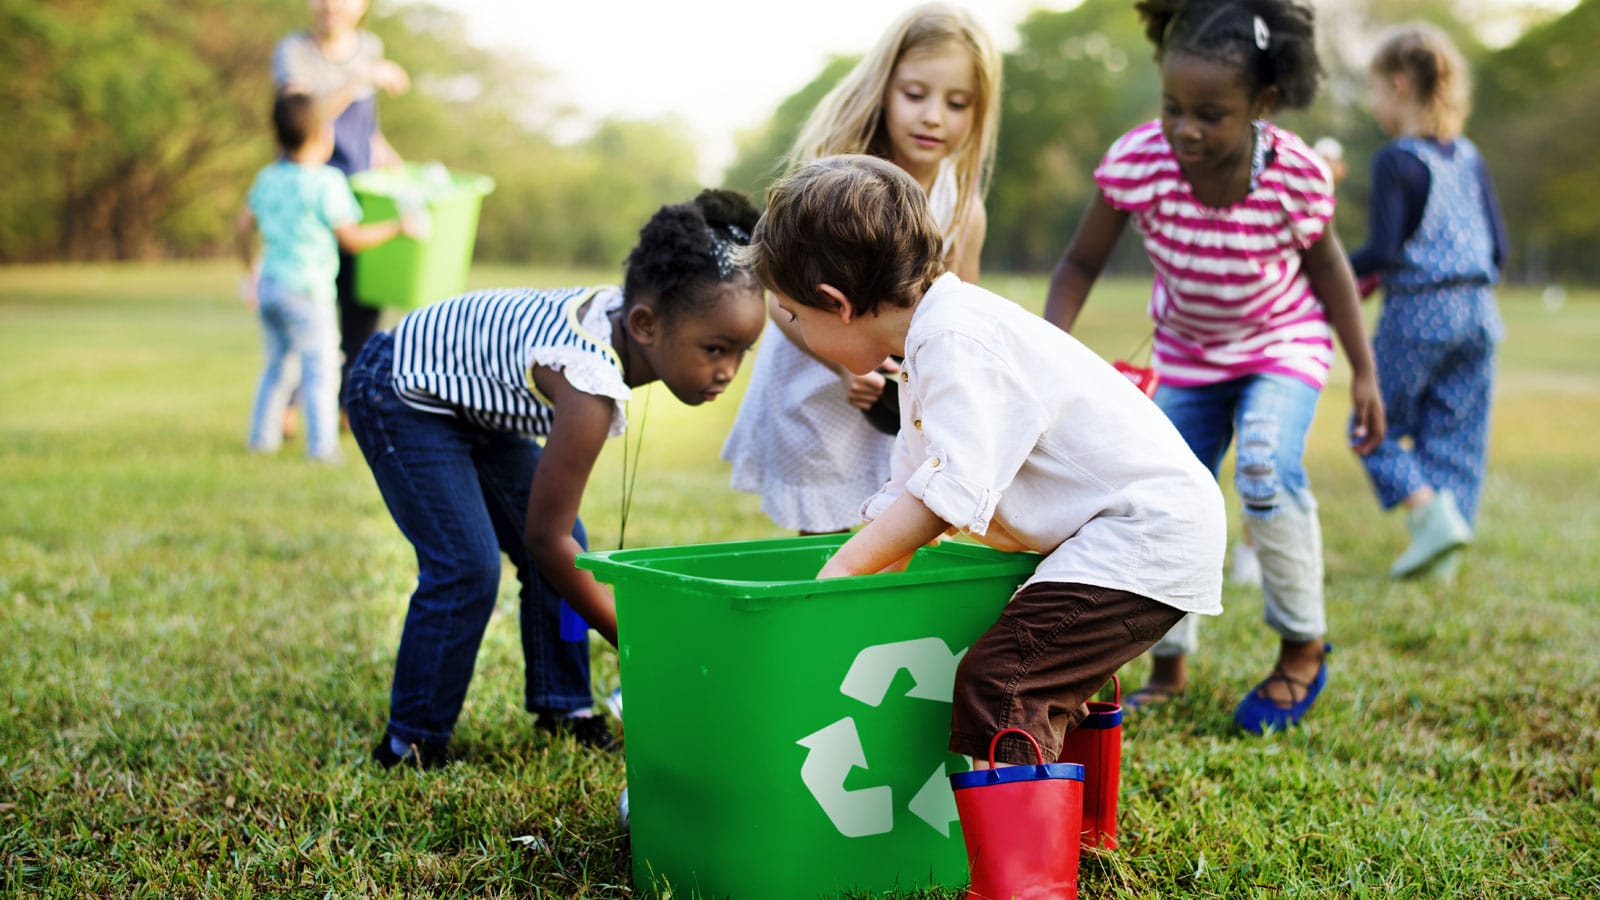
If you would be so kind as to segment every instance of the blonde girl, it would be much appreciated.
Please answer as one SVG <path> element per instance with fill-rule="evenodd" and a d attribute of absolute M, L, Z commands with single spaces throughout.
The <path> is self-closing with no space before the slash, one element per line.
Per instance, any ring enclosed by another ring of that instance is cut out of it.
<path fill-rule="evenodd" d="M 1352 268 L 1364 283 L 1382 281 L 1386 294 L 1374 338 L 1374 353 L 1387 416 L 1387 438 L 1363 461 L 1380 503 L 1386 509 L 1405 506 L 1411 542 L 1390 568 L 1394 577 L 1453 574 L 1460 547 L 1471 541 L 1486 457 L 1495 350 L 1503 332 L 1493 289 L 1505 257 L 1506 235 L 1492 182 L 1475 145 L 1462 134 L 1469 107 L 1469 75 L 1465 63 L 1446 35 L 1432 25 L 1412 24 L 1396 27 L 1382 42 L 1369 67 L 1372 113 L 1393 140 L 1373 157 L 1368 242 L 1351 255 Z"/>
<path fill-rule="evenodd" d="M 932 3 L 906 12 L 812 112 L 789 155 L 790 170 L 822 156 L 864 152 L 891 161 L 908 173 L 926 190 L 944 236 L 945 267 L 966 281 L 976 281 L 987 222 L 983 206 L 992 165 L 999 113 L 1000 59 L 987 33 L 966 10 Z M 786 316 L 774 314 L 764 333 L 748 389 L 721 456 L 733 465 L 732 486 L 761 496 L 761 509 L 779 526 L 804 533 L 841 532 L 861 522 L 860 505 L 887 480 L 893 438 L 874 427 L 862 413 L 885 399 L 885 377 L 899 370 L 891 358 L 879 372 L 858 377 L 810 352 Z"/>

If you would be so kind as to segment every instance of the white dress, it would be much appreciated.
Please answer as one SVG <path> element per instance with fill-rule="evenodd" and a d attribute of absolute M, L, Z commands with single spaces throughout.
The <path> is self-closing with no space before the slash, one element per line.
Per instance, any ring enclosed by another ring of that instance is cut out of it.
<path fill-rule="evenodd" d="M 761 510 L 783 529 L 810 532 L 837 532 L 861 524 L 861 504 L 888 481 L 894 437 L 876 430 L 846 398 L 850 377 L 822 364 L 791 342 L 770 319 L 761 338 L 748 387 L 720 457 L 733 465 L 731 484 L 735 489 L 761 495 Z M 953 167 L 943 164 L 929 194 L 930 206 L 942 230 L 948 230 L 955 213 L 957 190 Z"/>

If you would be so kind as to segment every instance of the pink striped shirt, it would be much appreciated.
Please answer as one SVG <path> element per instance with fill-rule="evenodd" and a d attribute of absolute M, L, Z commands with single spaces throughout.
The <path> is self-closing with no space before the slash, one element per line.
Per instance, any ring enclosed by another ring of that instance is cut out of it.
<path fill-rule="evenodd" d="M 1156 272 L 1149 309 L 1155 323 L 1154 358 L 1164 383 L 1180 387 L 1207 385 L 1249 375 L 1271 373 L 1293 376 L 1320 390 L 1326 381 L 1333 354 L 1332 336 L 1323 309 L 1304 272 L 1302 253 L 1320 239 L 1332 218 L 1335 202 L 1327 166 L 1294 134 L 1268 123 L 1261 134 L 1270 152 L 1254 188 L 1243 201 L 1226 208 L 1207 207 L 1195 198 L 1156 120 L 1129 131 L 1112 146 L 1093 174 L 1109 206 L 1130 214 Z"/>

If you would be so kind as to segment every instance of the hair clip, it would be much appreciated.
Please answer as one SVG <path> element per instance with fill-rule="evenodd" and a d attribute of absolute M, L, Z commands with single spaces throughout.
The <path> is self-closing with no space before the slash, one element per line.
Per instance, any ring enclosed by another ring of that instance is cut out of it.
<path fill-rule="evenodd" d="M 1254 16 L 1253 21 L 1254 40 L 1258 50 L 1265 51 L 1268 49 L 1270 38 L 1270 31 L 1264 20 L 1259 16 Z"/>

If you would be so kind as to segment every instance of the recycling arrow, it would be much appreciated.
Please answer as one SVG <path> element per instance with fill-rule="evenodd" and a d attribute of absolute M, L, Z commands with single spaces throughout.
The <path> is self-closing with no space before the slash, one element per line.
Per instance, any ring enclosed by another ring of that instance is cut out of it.
<path fill-rule="evenodd" d="M 846 837 L 861 837 L 890 832 L 893 827 L 892 789 L 886 785 L 849 791 L 842 786 L 853 768 L 868 766 L 853 718 L 844 717 L 796 742 L 810 750 L 801 766 L 801 778 L 838 831 Z"/>
<path fill-rule="evenodd" d="M 940 764 L 907 806 L 910 811 L 947 838 L 950 834 L 949 823 L 959 818 L 952 789 L 946 771 L 944 763 Z"/>
<path fill-rule="evenodd" d="M 900 669 L 909 671 L 916 683 L 906 696 L 949 703 L 952 699 L 956 669 L 967 649 L 953 654 L 944 641 L 936 637 L 918 639 L 870 646 L 859 652 L 841 685 L 841 693 L 875 707 L 881 704 Z"/>

